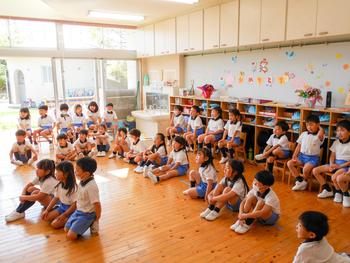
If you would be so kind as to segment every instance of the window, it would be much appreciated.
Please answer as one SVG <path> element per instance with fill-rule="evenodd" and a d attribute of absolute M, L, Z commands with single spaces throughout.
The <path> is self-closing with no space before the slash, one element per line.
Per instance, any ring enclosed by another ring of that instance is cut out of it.
<path fill-rule="evenodd" d="M 8 20 L 2 19 L 0 19 L 0 47 L 9 47 L 10 45 L 9 37 L 8 26 Z"/>
<path fill-rule="evenodd" d="M 134 40 L 136 35 L 136 31 L 134 30 L 127 29 L 109 28 L 103 28 L 103 48 L 110 49 L 134 50 L 136 49 Z"/>
<path fill-rule="evenodd" d="M 50 83 L 54 82 L 52 80 L 52 71 L 50 66 L 43 66 L 42 65 L 41 70 L 42 83 Z"/>

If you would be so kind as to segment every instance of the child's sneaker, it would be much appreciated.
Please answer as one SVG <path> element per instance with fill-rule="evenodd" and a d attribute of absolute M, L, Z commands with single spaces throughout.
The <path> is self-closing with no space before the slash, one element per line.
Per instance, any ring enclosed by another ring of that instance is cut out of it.
<path fill-rule="evenodd" d="M 158 182 L 156 175 L 154 175 L 150 170 L 147 174 L 149 178 L 150 178 L 153 183 L 153 184 L 157 184 Z"/>
<path fill-rule="evenodd" d="M 141 166 L 137 166 L 134 170 L 135 173 L 143 173 L 143 167 Z"/>
<path fill-rule="evenodd" d="M 96 153 L 95 150 L 91 150 L 89 154 L 87 155 L 92 158 L 92 156 L 93 158 Z"/>
<path fill-rule="evenodd" d="M 350 197 L 348 196 L 343 196 L 343 202 L 342 200 L 343 207 L 348 208 L 350 207 Z"/>
<path fill-rule="evenodd" d="M 96 156 L 99 157 L 101 157 L 101 153 L 102 152 L 98 151 Z"/>
<path fill-rule="evenodd" d="M 106 152 L 104 151 L 101 152 L 101 157 L 105 157 L 106 156 Z"/>
<path fill-rule="evenodd" d="M 220 161 L 218 162 L 221 164 L 223 164 L 227 162 L 228 161 L 228 157 L 222 157 Z"/>
<path fill-rule="evenodd" d="M 215 220 L 219 215 L 219 213 L 214 210 L 211 210 L 209 214 L 205 217 L 206 220 L 211 221 Z"/>
<path fill-rule="evenodd" d="M 116 157 L 116 154 L 112 152 L 108 157 L 110 159 L 112 159 Z"/>
<path fill-rule="evenodd" d="M 148 172 L 150 171 L 150 167 L 149 166 L 145 166 L 143 169 L 143 177 L 147 178 L 148 176 Z"/>
<path fill-rule="evenodd" d="M 255 157 L 255 159 L 259 161 L 260 160 L 266 159 L 265 158 L 263 154 L 257 154 Z"/>
<path fill-rule="evenodd" d="M 322 189 L 324 190 L 316 196 L 319 198 L 323 198 L 322 199 L 324 198 L 333 197 L 333 192 L 331 191 L 327 191 L 326 189 Z"/>
<path fill-rule="evenodd" d="M 240 220 L 237 220 L 234 224 L 230 226 L 230 229 L 234 231 L 238 228 L 240 224 Z"/>
<path fill-rule="evenodd" d="M 239 224 L 239 225 L 235 230 L 235 232 L 239 234 L 243 234 L 247 232 L 251 227 L 253 225 L 248 225 L 245 223 L 241 224 Z"/>
<path fill-rule="evenodd" d="M 20 213 L 15 210 L 14 211 L 9 214 L 10 215 L 5 216 L 5 221 L 8 222 L 12 222 L 20 219 L 25 217 L 25 213 L 23 212 L 24 213 Z"/>
<path fill-rule="evenodd" d="M 343 195 L 340 193 L 335 193 L 333 201 L 337 203 L 342 203 L 343 201 Z"/>
<path fill-rule="evenodd" d="M 294 191 L 302 191 L 306 190 L 308 184 L 304 179 L 302 182 L 296 181 L 295 184 L 292 189 Z"/>
<path fill-rule="evenodd" d="M 123 158 L 123 160 L 124 162 L 129 164 L 130 162 L 128 158 Z"/>
<path fill-rule="evenodd" d="M 201 213 L 200 212 L 200 217 L 205 218 L 206 218 L 207 215 L 208 217 L 209 213 L 213 210 L 211 210 L 208 208 L 205 210 Z"/>
<path fill-rule="evenodd" d="M 190 145 L 188 148 L 188 152 L 194 152 L 194 150 Z"/>
<path fill-rule="evenodd" d="M 99 229 L 99 223 L 98 221 L 94 221 L 92 225 L 90 227 L 90 231 L 91 235 L 98 235 Z"/>
<path fill-rule="evenodd" d="M 24 165 L 22 161 L 18 160 L 12 160 L 11 163 L 18 166 L 23 166 Z"/>
<path fill-rule="evenodd" d="M 28 165 L 32 165 L 34 162 L 34 158 L 31 158 L 30 160 L 29 158 Z"/>

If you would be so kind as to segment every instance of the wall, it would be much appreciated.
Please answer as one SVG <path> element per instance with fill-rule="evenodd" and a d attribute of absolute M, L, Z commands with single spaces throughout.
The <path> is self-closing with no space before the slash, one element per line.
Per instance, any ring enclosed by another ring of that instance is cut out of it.
<path fill-rule="evenodd" d="M 195 87 L 203 85 L 207 83 L 213 84 L 218 90 L 216 95 L 226 95 L 238 97 L 248 97 L 264 99 L 271 99 L 276 101 L 292 103 L 301 102 L 295 93 L 295 89 L 302 88 L 306 85 L 321 88 L 324 99 L 327 91 L 332 91 L 332 106 L 343 106 L 347 92 L 350 88 L 350 43 L 337 43 L 326 45 L 318 45 L 288 48 L 247 51 L 237 53 L 217 54 L 193 56 L 188 56 L 184 58 L 184 69 L 185 87 L 190 87 L 190 80 L 194 80 Z M 200 94 L 200 90 L 196 89 L 196 93 Z M 325 105 L 325 98 L 324 101 L 322 105 Z"/>

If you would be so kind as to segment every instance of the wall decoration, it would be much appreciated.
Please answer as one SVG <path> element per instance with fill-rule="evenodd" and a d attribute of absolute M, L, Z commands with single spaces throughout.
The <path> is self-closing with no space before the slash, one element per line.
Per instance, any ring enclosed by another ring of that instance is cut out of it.
<path fill-rule="evenodd" d="M 326 82 L 325 80 L 325 87 L 330 87 L 331 86 L 331 82 L 327 80 Z"/>
<path fill-rule="evenodd" d="M 349 68 L 349 64 L 343 64 L 342 67 L 344 70 L 348 70 Z"/>
<path fill-rule="evenodd" d="M 257 77 L 256 80 L 258 85 L 261 86 L 263 81 L 263 78 L 261 77 Z"/>
<path fill-rule="evenodd" d="M 265 57 L 264 59 L 260 61 L 260 65 L 259 66 L 260 72 L 264 73 L 265 74 L 267 73 L 269 69 L 267 68 L 269 67 L 267 67 L 269 63 Z"/>
<path fill-rule="evenodd" d="M 307 85 L 307 84 L 306 80 L 300 77 L 296 77 L 292 80 L 291 81 L 291 86 L 295 89 L 304 89 Z"/>
<path fill-rule="evenodd" d="M 266 78 L 265 86 L 268 87 L 272 87 L 273 79 L 271 76 Z"/>
<path fill-rule="evenodd" d="M 343 58 L 343 57 L 342 53 L 336 53 L 335 57 L 337 58 L 335 59 L 339 59 Z"/>
<path fill-rule="evenodd" d="M 239 84 L 243 84 L 244 83 L 244 79 L 245 73 L 241 71 L 239 77 Z"/>
<path fill-rule="evenodd" d="M 233 55 L 231 58 L 231 60 L 233 63 L 237 63 L 238 59 L 237 55 Z"/>
<path fill-rule="evenodd" d="M 293 59 L 295 55 L 295 52 L 293 51 L 286 51 L 285 54 L 286 55 L 288 59 Z"/>
<path fill-rule="evenodd" d="M 254 78 L 251 76 L 248 77 L 248 82 L 250 85 L 254 84 Z"/>
<path fill-rule="evenodd" d="M 345 92 L 345 88 L 343 87 L 338 87 L 337 92 L 340 94 L 344 94 Z"/>
<path fill-rule="evenodd" d="M 251 70 L 253 74 L 257 71 L 257 66 L 256 62 L 252 62 L 251 65 Z"/>

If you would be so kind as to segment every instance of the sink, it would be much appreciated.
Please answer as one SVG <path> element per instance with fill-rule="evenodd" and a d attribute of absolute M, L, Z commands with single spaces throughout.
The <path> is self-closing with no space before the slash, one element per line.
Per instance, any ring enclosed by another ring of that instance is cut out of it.
<path fill-rule="evenodd" d="M 135 111 L 132 111 L 131 114 L 133 116 L 137 119 L 149 120 L 154 121 L 158 121 L 169 120 L 170 116 L 169 112 L 158 110 L 139 110 Z"/>

